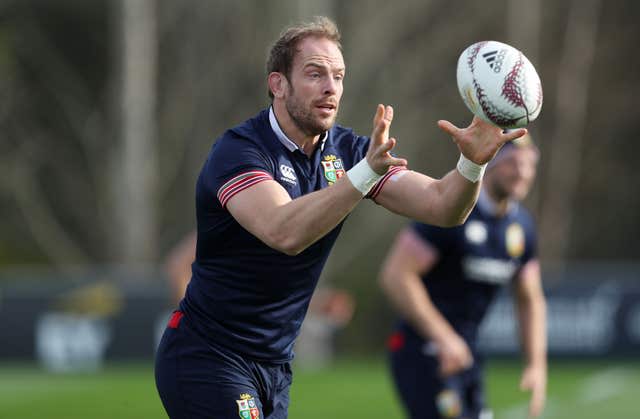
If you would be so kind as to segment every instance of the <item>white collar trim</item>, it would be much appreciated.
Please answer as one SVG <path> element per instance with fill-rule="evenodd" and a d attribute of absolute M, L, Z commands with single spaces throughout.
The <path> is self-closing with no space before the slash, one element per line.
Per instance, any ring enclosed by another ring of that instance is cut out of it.
<path fill-rule="evenodd" d="M 275 134 L 278 139 L 289 151 L 293 152 L 296 150 L 302 151 L 297 144 L 287 137 L 285 133 L 282 130 L 277 120 L 272 105 L 269 110 L 269 117 L 270 125 Z M 321 139 L 321 151 L 325 150 L 324 149 L 325 143 L 328 136 L 328 132 L 325 132 Z"/>

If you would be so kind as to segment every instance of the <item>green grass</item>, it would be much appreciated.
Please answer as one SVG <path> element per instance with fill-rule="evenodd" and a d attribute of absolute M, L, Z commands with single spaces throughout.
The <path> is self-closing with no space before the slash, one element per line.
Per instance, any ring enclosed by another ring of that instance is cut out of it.
<path fill-rule="evenodd" d="M 550 364 L 547 403 L 543 418 L 550 419 L 578 418 L 583 419 L 613 418 L 620 419 L 635 419 L 639 417 L 637 402 L 640 392 L 640 362 L 606 361 L 593 362 L 581 361 L 557 361 Z M 520 372 L 515 363 L 494 363 L 488 372 L 488 385 L 491 391 L 490 402 L 495 411 L 497 419 L 525 418 L 528 399 L 528 394 L 520 392 L 518 388 Z"/>
<path fill-rule="evenodd" d="M 159 418 L 166 417 L 162 408 L 154 386 L 152 366 L 143 364 L 111 366 L 98 373 L 76 374 L 55 374 L 45 373 L 32 366 L 0 366 L 0 419 L 10 418 L 35 419 L 71 419 L 90 418 L 94 419 Z"/>
<path fill-rule="evenodd" d="M 125 364 L 111 365 L 97 374 L 52 374 L 43 372 L 34 366 L 5 364 L 0 364 L 0 418 L 94 419 L 161 418 L 165 417 L 153 383 L 153 372 L 150 364 Z M 291 393 L 290 417 L 310 419 L 319 418 L 379 418 L 390 419 L 403 417 L 388 378 L 386 366 L 379 360 L 344 361 L 326 370 L 294 369 L 294 383 Z M 544 419 L 599 419 L 604 418 L 629 419 L 638 417 L 635 400 L 640 396 L 640 362 L 565 362 L 555 361 L 550 366 L 548 403 Z M 498 419 L 526 418 L 527 395 L 518 390 L 520 369 L 517 363 L 505 361 L 491 361 L 487 373 L 487 384 L 489 388 L 489 399 Z"/>

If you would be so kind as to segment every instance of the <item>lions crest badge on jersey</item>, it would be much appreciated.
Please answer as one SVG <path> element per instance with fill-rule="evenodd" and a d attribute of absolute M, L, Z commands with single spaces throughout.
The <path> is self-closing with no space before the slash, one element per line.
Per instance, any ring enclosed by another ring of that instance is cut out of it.
<path fill-rule="evenodd" d="M 460 416 L 462 409 L 461 401 L 458 395 L 455 391 L 449 389 L 445 389 L 439 393 L 436 397 L 436 405 L 439 412 L 442 418 L 456 418 Z"/>
<path fill-rule="evenodd" d="M 323 157 L 322 165 L 324 171 L 324 175 L 327 180 L 329 185 L 333 184 L 340 178 L 345 175 L 344 167 L 341 159 L 336 157 L 335 155 L 327 155 Z"/>
<path fill-rule="evenodd" d="M 524 253 L 525 247 L 525 236 L 524 231 L 521 225 L 517 223 L 512 223 L 507 227 L 505 239 L 507 252 L 511 257 L 516 258 L 520 257 Z"/>
<path fill-rule="evenodd" d="M 260 415 L 254 399 L 250 394 L 246 393 L 242 393 L 240 396 L 240 400 L 235 400 L 238 405 L 239 413 L 240 418 L 245 419 L 259 419 Z"/>

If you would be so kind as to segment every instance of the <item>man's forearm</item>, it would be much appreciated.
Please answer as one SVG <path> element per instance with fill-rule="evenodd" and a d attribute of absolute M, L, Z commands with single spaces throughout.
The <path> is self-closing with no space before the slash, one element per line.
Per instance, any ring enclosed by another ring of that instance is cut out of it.
<path fill-rule="evenodd" d="M 536 298 L 529 301 L 521 302 L 518 307 L 519 313 L 522 348 L 526 358 L 526 362 L 530 365 L 546 365 L 546 305 L 543 298 Z"/>
<path fill-rule="evenodd" d="M 481 182 L 471 182 L 460 174 L 458 170 L 453 170 L 436 183 L 440 197 L 437 202 L 439 206 L 438 213 L 446 225 L 456 226 L 464 223 L 472 210 L 478 198 Z"/>
<path fill-rule="evenodd" d="M 442 336 L 451 332 L 452 328 L 439 311 L 434 306 L 427 291 L 418 276 L 408 273 L 404 273 L 384 272 L 381 279 L 381 283 L 385 292 L 403 318 L 426 340 L 437 340 Z"/>
<path fill-rule="evenodd" d="M 252 212 L 253 216 L 244 218 L 239 212 L 236 217 L 241 224 L 268 245 L 287 254 L 294 255 L 301 252 L 336 227 L 353 209 L 362 199 L 362 194 L 354 188 L 348 179 L 342 178 L 331 187 L 314 192 L 275 206 L 267 194 L 265 199 L 270 200 L 262 206 L 259 199 L 246 204 L 261 206 L 262 211 Z"/>

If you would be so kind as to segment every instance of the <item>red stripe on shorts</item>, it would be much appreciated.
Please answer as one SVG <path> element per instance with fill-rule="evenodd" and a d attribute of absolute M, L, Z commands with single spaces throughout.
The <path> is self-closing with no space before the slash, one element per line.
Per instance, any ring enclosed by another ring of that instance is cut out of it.
<path fill-rule="evenodd" d="M 399 350 L 403 347 L 405 343 L 405 339 L 404 335 L 400 332 L 395 332 L 388 338 L 387 342 L 387 346 L 390 351 L 395 352 Z"/>
<path fill-rule="evenodd" d="M 167 325 L 168 328 L 177 329 L 182 318 L 184 314 L 180 311 L 174 311 Z"/>

